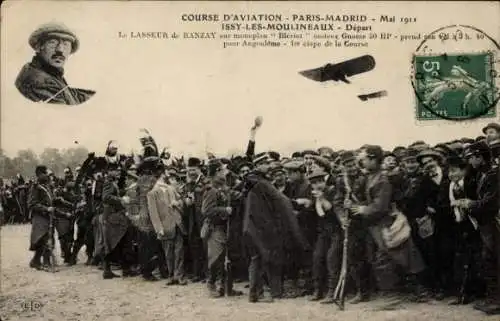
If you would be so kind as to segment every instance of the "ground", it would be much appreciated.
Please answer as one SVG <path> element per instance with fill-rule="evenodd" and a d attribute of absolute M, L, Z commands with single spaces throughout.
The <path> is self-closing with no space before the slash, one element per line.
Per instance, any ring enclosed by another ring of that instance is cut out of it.
<path fill-rule="evenodd" d="M 221 321 L 228 320 L 236 321 L 299 320 L 332 321 L 377 320 L 418 321 L 461 320 L 471 321 L 480 320 L 500 320 L 498 316 L 488 317 L 469 306 L 451 307 L 444 303 L 409 304 L 396 311 L 373 311 L 378 302 L 374 301 L 356 306 L 346 305 L 346 311 L 338 311 L 334 305 L 326 306 L 309 302 L 304 298 L 282 300 L 278 302 L 253 304 L 249 303 L 246 296 L 228 299 L 208 299 L 203 284 L 192 284 L 185 286 L 164 287 L 164 282 L 146 283 L 138 278 L 103 280 L 100 269 L 83 265 L 84 253 L 80 258 L 78 265 L 71 267 L 61 266 L 59 272 L 51 273 L 30 269 L 28 265 L 31 254 L 28 249 L 30 225 L 2 226 L 1 235 L 1 272 L 0 320 L 87 321 L 134 321 L 173 320 L 177 321 L 192 320 L 208 321 L 213 320 Z M 241 283 L 236 288 L 246 291 Z"/>

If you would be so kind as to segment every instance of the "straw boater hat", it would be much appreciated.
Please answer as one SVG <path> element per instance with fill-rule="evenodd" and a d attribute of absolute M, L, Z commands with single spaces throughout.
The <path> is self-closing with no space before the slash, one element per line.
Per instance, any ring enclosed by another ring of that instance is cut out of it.
<path fill-rule="evenodd" d="M 79 47 L 79 39 L 70 29 L 63 25 L 58 23 L 48 23 L 38 27 L 35 31 L 33 31 L 29 38 L 29 45 L 35 50 L 37 50 L 37 46 L 48 38 L 53 37 L 61 38 L 72 42 L 71 54 L 77 51 Z"/>

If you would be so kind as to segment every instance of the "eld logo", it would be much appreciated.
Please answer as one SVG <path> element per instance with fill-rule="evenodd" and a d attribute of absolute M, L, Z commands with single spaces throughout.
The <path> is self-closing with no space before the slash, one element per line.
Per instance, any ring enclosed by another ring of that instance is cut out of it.
<path fill-rule="evenodd" d="M 26 301 L 21 303 L 21 306 L 24 311 L 39 311 L 42 309 L 43 305 L 41 302 L 35 301 L 33 301 L 29 300 L 31 301 Z"/>

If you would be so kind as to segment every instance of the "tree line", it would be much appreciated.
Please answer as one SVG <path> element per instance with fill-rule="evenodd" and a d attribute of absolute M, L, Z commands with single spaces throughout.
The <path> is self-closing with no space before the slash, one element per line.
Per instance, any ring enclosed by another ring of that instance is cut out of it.
<path fill-rule="evenodd" d="M 4 151 L 0 149 L 0 177 L 7 180 L 14 178 L 17 174 L 21 174 L 26 179 L 34 177 L 35 167 L 41 164 L 45 165 L 57 175 L 59 176 L 63 175 L 64 168 L 69 167 L 74 171 L 77 166 L 81 165 L 88 155 L 89 151 L 84 147 L 69 148 L 60 150 L 56 148 L 49 148 L 44 148 L 43 152 L 37 155 L 32 149 L 23 149 L 18 151 L 15 157 L 10 157 L 6 155 Z"/>

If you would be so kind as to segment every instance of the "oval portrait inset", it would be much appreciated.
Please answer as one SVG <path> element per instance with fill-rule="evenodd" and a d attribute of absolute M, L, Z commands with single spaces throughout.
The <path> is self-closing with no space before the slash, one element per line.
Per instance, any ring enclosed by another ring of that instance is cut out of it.
<path fill-rule="evenodd" d="M 72 87 L 66 80 L 64 71 L 65 65 L 71 63 L 71 56 L 78 51 L 80 43 L 77 35 L 63 24 L 57 23 L 48 23 L 40 26 L 30 34 L 28 43 L 34 51 L 34 55 L 31 61 L 26 63 L 21 69 L 15 81 L 15 85 L 21 94 L 26 98 L 34 102 L 50 104 L 73 105 L 77 105 L 85 102 L 91 98 L 96 92 L 94 90 Z"/>

